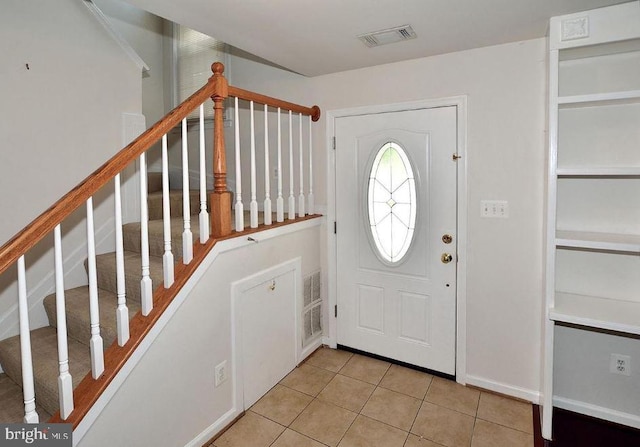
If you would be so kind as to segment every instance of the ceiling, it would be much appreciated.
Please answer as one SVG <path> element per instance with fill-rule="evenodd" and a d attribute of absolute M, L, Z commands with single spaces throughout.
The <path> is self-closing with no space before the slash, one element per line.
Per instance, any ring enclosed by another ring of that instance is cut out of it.
<path fill-rule="evenodd" d="M 546 34 L 549 17 L 626 2 L 628 0 L 179 0 L 125 0 L 130 3 L 160 16 L 210 35 L 231 45 L 303 75 L 313 76 L 504 43 L 542 37 Z M 363 33 L 410 24 L 418 38 L 368 49 L 356 36 Z"/>

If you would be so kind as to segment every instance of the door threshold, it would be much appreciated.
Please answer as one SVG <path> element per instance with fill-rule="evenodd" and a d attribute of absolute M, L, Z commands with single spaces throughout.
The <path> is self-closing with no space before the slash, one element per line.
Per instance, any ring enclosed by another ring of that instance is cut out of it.
<path fill-rule="evenodd" d="M 337 343 L 337 349 L 338 349 L 365 356 L 379 360 L 384 361 L 404 367 L 418 371 L 426 373 L 449 380 L 456 381 L 456 376 L 437 371 L 400 361 L 353 348 L 343 345 Z"/>

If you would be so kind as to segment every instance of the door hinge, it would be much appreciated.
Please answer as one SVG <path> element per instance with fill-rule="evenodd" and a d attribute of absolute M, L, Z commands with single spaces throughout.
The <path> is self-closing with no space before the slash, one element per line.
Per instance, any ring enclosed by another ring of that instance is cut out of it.
<path fill-rule="evenodd" d="M 336 137 L 334 137 L 336 136 L 332 137 L 332 147 L 334 151 L 336 148 Z"/>
<path fill-rule="evenodd" d="M 334 234 L 337 234 L 337 223 L 338 222 L 334 221 Z"/>
<path fill-rule="evenodd" d="M 338 314 L 338 309 L 336 304 L 334 307 L 334 315 L 336 319 Z"/>
<path fill-rule="evenodd" d="M 458 153 L 455 153 L 452 155 L 452 159 L 453 161 L 457 161 L 458 159 L 462 158 L 462 156 L 457 154 Z"/>

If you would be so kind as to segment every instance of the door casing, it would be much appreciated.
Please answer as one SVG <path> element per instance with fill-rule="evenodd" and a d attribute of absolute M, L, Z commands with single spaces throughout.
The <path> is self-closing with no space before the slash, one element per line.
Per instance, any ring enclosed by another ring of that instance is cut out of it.
<path fill-rule="evenodd" d="M 457 280 L 456 311 L 456 382 L 466 385 L 466 305 L 467 225 L 467 156 L 466 145 L 467 111 L 467 96 L 457 96 L 437 99 L 378 105 L 328 111 L 326 128 L 327 154 L 327 248 L 328 270 L 327 274 L 328 288 L 328 311 L 325 315 L 328 319 L 328 331 L 323 342 L 333 348 L 337 347 L 337 323 L 334 312 L 337 301 L 337 270 L 336 235 L 334 231 L 334 223 L 336 219 L 336 190 L 335 185 L 336 177 L 335 154 L 333 143 L 335 132 L 335 120 L 341 117 L 449 106 L 455 106 L 457 118 L 457 152 L 458 158 L 457 185 L 457 215 L 458 261 L 456 265 Z"/>

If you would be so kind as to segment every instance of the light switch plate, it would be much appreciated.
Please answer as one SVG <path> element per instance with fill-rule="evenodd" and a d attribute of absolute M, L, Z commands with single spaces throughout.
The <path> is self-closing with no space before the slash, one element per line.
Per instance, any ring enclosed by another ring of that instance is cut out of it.
<path fill-rule="evenodd" d="M 481 217 L 496 218 L 509 218 L 509 209 L 507 201 L 493 200 L 481 200 Z"/>

